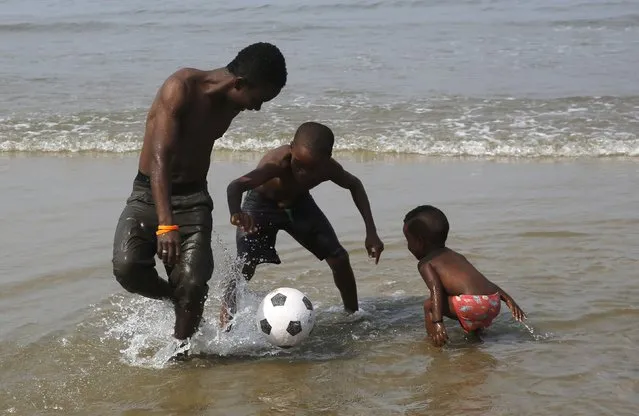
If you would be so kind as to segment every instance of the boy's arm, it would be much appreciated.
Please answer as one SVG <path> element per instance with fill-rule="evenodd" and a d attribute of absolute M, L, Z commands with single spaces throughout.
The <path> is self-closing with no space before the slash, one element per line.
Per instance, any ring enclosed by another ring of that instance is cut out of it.
<path fill-rule="evenodd" d="M 430 290 L 432 306 L 432 323 L 443 322 L 443 302 L 445 301 L 444 296 L 444 289 L 438 274 L 428 262 L 425 262 L 419 265 L 419 271 L 422 278 Z"/>
<path fill-rule="evenodd" d="M 280 175 L 282 168 L 278 165 L 274 163 L 268 163 L 230 182 L 227 188 L 227 201 L 231 217 L 231 222 L 235 225 L 241 225 L 245 228 L 253 228 L 242 222 L 248 221 L 248 219 L 239 220 L 242 214 L 241 209 L 242 194 L 246 191 L 253 189 L 263 184 L 269 180 Z"/>
<path fill-rule="evenodd" d="M 499 291 L 501 301 L 504 301 L 511 311 L 513 316 L 516 320 L 521 322 L 528 317 L 526 315 L 523 311 L 517 304 L 514 299 L 498 286 L 496 285 Z"/>
<path fill-rule="evenodd" d="M 440 277 L 434 269 L 427 261 L 419 265 L 419 271 L 422 278 L 430 290 L 431 296 L 431 305 L 430 318 L 434 327 L 434 333 L 431 335 L 436 346 L 443 346 L 448 338 L 447 332 L 444 324 L 443 323 L 443 302 L 447 302 L 444 289 Z M 429 317 L 425 315 L 425 319 L 429 319 Z"/>
<path fill-rule="evenodd" d="M 366 229 L 366 248 L 370 256 L 376 258 L 376 265 L 384 248 L 382 241 L 378 237 L 375 223 L 372 214 L 369 200 L 362 182 L 355 176 L 348 172 L 336 161 L 332 160 L 332 164 L 329 173 L 329 178 L 332 182 L 341 187 L 350 191 L 354 202 L 364 221 Z"/>

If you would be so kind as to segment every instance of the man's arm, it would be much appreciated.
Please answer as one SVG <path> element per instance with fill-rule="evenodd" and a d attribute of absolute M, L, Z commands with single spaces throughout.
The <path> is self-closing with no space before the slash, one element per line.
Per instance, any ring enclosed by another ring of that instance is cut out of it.
<path fill-rule="evenodd" d="M 333 160 L 330 172 L 330 180 L 337 185 L 350 191 L 354 202 L 364 220 L 367 234 L 371 233 L 376 233 L 376 227 L 373 218 L 368 197 L 363 185 L 361 181 L 355 176 L 345 170 L 338 162 Z"/>
<path fill-rule="evenodd" d="M 426 262 L 419 266 L 419 271 L 422 278 L 430 290 L 432 306 L 432 317 L 433 323 L 442 322 L 443 316 L 443 302 L 448 300 L 444 298 L 444 290 L 439 276 L 432 266 Z"/>
<path fill-rule="evenodd" d="M 155 109 L 151 152 L 152 158 L 150 175 L 152 192 L 160 225 L 174 225 L 170 201 L 171 191 L 171 168 L 179 133 L 179 120 L 185 108 L 187 100 L 187 88 L 183 81 L 170 77 L 163 85 L 159 94 L 159 100 Z"/>
<path fill-rule="evenodd" d="M 282 167 L 274 163 L 268 163 L 230 182 L 227 188 L 227 200 L 230 213 L 232 218 L 232 216 L 241 212 L 241 204 L 242 194 L 247 191 L 255 188 L 263 184 L 269 180 L 278 176 L 282 173 Z"/>

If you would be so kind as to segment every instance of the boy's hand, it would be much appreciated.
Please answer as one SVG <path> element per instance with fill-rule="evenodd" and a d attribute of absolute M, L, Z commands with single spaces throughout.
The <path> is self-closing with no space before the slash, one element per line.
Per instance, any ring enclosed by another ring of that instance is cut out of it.
<path fill-rule="evenodd" d="M 232 225 L 239 227 L 243 231 L 249 234 L 254 232 L 257 230 L 254 224 L 254 220 L 249 214 L 244 212 L 240 212 L 232 215 L 230 221 Z"/>
<path fill-rule="evenodd" d="M 440 347 L 441 347 L 445 344 L 448 339 L 448 337 L 446 329 L 443 323 L 444 322 L 438 322 L 434 324 L 434 327 L 435 331 L 432 337 L 435 346 Z"/>
<path fill-rule="evenodd" d="M 515 301 L 511 299 L 509 299 L 506 303 L 509 308 L 510 309 L 515 320 L 520 321 L 518 322 L 523 322 L 523 320 L 527 318 L 526 315 L 521 308 L 517 305 Z"/>
<path fill-rule="evenodd" d="M 369 257 L 375 258 L 375 264 L 378 264 L 381 254 L 384 249 L 384 244 L 376 233 L 367 234 L 365 241 L 365 246 L 368 253 Z"/>

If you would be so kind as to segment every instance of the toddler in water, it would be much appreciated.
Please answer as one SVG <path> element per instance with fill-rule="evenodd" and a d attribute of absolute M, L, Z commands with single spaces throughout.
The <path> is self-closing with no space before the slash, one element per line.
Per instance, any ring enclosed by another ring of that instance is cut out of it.
<path fill-rule="evenodd" d="M 420 274 L 430 290 L 430 298 L 424 302 L 425 324 L 427 332 L 436 346 L 443 346 L 449 337 L 443 322 L 443 316 L 457 320 L 466 333 L 478 333 L 483 328 L 488 328 L 500 311 L 502 299 L 510 309 L 514 318 L 520 322 L 526 318 L 525 314 L 510 296 L 476 269 L 464 256 L 446 247 L 445 243 L 449 232 L 449 224 L 445 215 L 441 210 L 429 205 L 422 205 L 408 212 L 404 219 L 403 231 L 406 238 L 409 251 L 419 260 L 418 267 Z"/>

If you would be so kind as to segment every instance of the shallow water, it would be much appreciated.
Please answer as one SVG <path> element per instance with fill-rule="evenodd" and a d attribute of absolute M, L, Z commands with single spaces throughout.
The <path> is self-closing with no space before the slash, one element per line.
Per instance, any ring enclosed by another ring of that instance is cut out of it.
<path fill-rule="evenodd" d="M 228 273 L 234 253 L 232 227 L 227 222 L 223 185 L 255 164 L 255 154 L 238 157 L 217 155 L 210 178 L 218 237 L 214 245 L 217 265 L 202 331 L 192 342 L 198 356 L 187 363 L 166 363 L 162 354 L 171 339 L 172 311 L 165 303 L 137 298 L 122 291 L 112 277 L 109 262 L 113 228 L 135 172 L 136 157 L 14 157 L 1 159 L 0 187 L 7 202 L 0 209 L 5 234 L 17 237 L 3 241 L 0 308 L 0 401 L 6 414 L 181 414 L 447 414 L 461 411 L 472 414 L 634 414 L 637 405 L 638 375 L 636 344 L 639 337 L 634 320 L 639 314 L 633 302 L 639 293 L 635 280 L 637 238 L 635 217 L 637 168 L 635 162 L 588 161 L 521 162 L 378 157 L 340 155 L 346 167 L 362 178 L 368 187 L 379 230 L 387 247 L 377 267 L 364 256 L 362 224 L 347 192 L 326 183 L 313 192 L 350 252 L 357 278 L 362 311 L 352 318 L 344 315 L 328 268 L 301 249 L 284 233 L 278 240 L 283 265 L 261 267 L 255 279 L 242 289 L 241 314 L 231 335 L 219 333 L 215 324 L 219 305 L 219 281 Z M 452 342 L 440 352 L 424 340 L 421 303 L 428 293 L 405 246 L 400 226 L 403 213 L 419 203 L 433 203 L 446 211 L 452 226 L 449 245 L 463 252 L 485 273 L 513 296 L 529 315 L 530 330 L 513 322 L 505 308 L 481 345 L 465 340 L 459 327 L 447 321 Z M 262 295 L 279 286 L 293 286 L 308 294 L 319 313 L 314 334 L 299 348 L 281 351 L 264 342 L 252 319 Z M 11 186 L 17 176 L 22 179 L 20 190 Z"/>
<path fill-rule="evenodd" d="M 7 0 L 0 2 L 0 227 L 0 414 L 21 415 L 276 415 L 451 415 L 635 415 L 639 400 L 636 263 L 639 243 L 637 212 L 639 89 L 636 72 L 639 61 L 639 9 L 634 1 L 422 1 L 255 1 L 180 3 L 174 0 L 148 1 Z M 168 364 L 173 316 L 169 305 L 132 296 L 121 289 L 112 276 L 110 260 L 114 228 L 135 174 L 145 115 L 158 86 L 178 67 L 215 68 L 230 62 L 240 48 L 258 40 L 276 43 L 287 58 L 290 79 L 282 94 L 257 113 L 243 113 L 217 144 L 209 180 L 214 203 L 216 269 L 201 331 L 193 340 L 194 360 Z M 218 333 L 219 282 L 229 275 L 235 248 L 225 200 L 227 182 L 255 166 L 260 152 L 290 140 L 298 124 L 311 119 L 326 123 L 336 132 L 337 157 L 366 184 L 385 251 L 377 267 L 365 256 L 363 223 L 347 192 L 325 183 L 313 192 L 349 251 L 357 279 L 362 311 L 353 316 L 344 315 L 329 270 L 283 234 L 277 240 L 283 265 L 259 267 L 257 277 L 242 289 L 241 311 L 232 334 Z M 509 292 L 530 316 L 526 327 L 513 322 L 505 308 L 481 344 L 465 340 L 459 326 L 447 323 L 452 341 L 442 351 L 425 342 L 421 303 L 428 293 L 405 246 L 401 226 L 404 213 L 424 202 L 443 208 L 452 224 L 449 245 L 467 255 L 485 274 Z M 262 296 L 277 286 L 293 286 L 308 294 L 318 311 L 315 331 L 301 347 L 283 351 L 266 344 L 254 325 L 254 312 Z"/>

